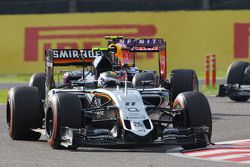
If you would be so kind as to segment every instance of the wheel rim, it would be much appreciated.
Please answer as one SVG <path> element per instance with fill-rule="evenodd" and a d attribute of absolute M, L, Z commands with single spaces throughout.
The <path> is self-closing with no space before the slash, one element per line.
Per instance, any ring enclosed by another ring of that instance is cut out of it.
<path fill-rule="evenodd" d="M 48 110 L 47 112 L 46 119 L 46 132 L 49 138 L 52 136 L 53 130 L 53 125 L 54 123 L 53 118 L 53 114 L 52 110 Z"/>

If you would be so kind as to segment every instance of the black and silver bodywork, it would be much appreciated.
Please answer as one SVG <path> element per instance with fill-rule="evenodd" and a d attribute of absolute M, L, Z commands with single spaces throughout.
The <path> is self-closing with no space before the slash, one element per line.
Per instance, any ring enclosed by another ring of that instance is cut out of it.
<path fill-rule="evenodd" d="M 79 86 L 69 90 L 52 89 L 49 97 L 53 95 L 53 93 L 72 93 L 77 95 L 84 102 L 88 101 L 87 107 L 82 110 L 83 114 L 82 118 L 84 123 L 83 127 L 79 129 L 76 129 L 68 127 L 61 127 L 62 135 L 61 134 L 62 145 L 67 146 L 80 146 L 92 144 L 95 145 L 106 145 L 129 144 L 147 145 L 154 144 L 168 144 L 183 145 L 185 144 L 205 142 L 209 145 L 209 128 L 204 126 L 205 127 L 176 128 L 174 124 L 178 124 L 178 119 L 184 115 L 184 111 L 181 109 L 176 109 L 174 110 L 169 107 L 169 93 L 166 89 L 162 88 L 140 91 L 133 88 L 121 88 L 97 89 L 89 90 Z"/>
<path fill-rule="evenodd" d="M 97 81 L 89 81 L 72 81 L 68 86 L 57 88 L 47 88 L 48 94 L 46 101 L 45 99 L 45 113 L 50 109 L 46 105 L 50 103 L 51 98 L 56 94 L 68 93 L 76 95 L 80 100 L 82 104 L 82 112 L 81 116 L 82 124 L 82 128 L 60 127 L 61 134 L 60 137 L 61 145 L 68 147 L 77 147 L 85 145 L 108 145 L 131 144 L 145 145 L 158 144 L 169 144 L 186 145 L 202 143 L 206 145 L 210 143 L 210 139 L 209 135 L 210 127 L 204 126 L 190 127 L 186 128 L 181 126 L 185 120 L 186 114 L 184 109 L 173 109 L 172 96 L 170 91 L 164 88 L 146 88 L 138 89 L 134 88 L 131 82 L 125 81 L 115 87 L 107 88 L 93 88 Z M 47 62 L 50 66 L 50 69 L 53 69 L 53 62 L 56 61 L 54 57 L 53 50 L 48 50 Z M 46 127 L 48 138 L 53 129 L 53 125 L 49 124 L 51 118 L 45 118 L 47 123 Z M 50 75 L 54 70 L 47 70 L 47 81 L 51 80 Z"/>

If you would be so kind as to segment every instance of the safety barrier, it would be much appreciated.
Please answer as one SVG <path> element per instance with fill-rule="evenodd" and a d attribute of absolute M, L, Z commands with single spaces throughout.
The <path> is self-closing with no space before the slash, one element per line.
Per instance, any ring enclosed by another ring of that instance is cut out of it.
<path fill-rule="evenodd" d="M 205 84 L 207 88 L 210 84 L 210 71 L 211 73 L 212 86 L 215 87 L 216 85 L 216 55 L 214 54 L 208 54 L 210 55 L 206 55 L 205 58 Z"/>
<path fill-rule="evenodd" d="M 168 55 L 168 69 L 193 69 L 199 73 L 204 71 L 204 57 L 206 53 L 215 53 L 220 55 L 217 59 L 217 71 L 226 71 L 230 63 L 238 59 L 242 61 L 250 61 L 250 35 L 249 31 L 250 25 L 250 10 L 238 11 L 182 11 L 168 12 L 118 12 L 65 14 L 4 15 L 0 15 L 1 28 L 0 33 L 1 38 L 0 43 L 1 56 L 0 57 L 0 74 L 23 74 L 44 71 L 44 48 L 72 49 L 77 49 L 107 46 L 107 42 L 103 37 L 109 35 L 120 35 L 129 38 L 163 38 L 167 41 Z M 138 67 L 142 69 L 149 69 L 158 70 L 158 58 L 151 54 L 144 56 L 138 55 Z M 213 40 L 219 37 L 220 40 Z M 112 21 L 111 18 L 117 22 Z"/>

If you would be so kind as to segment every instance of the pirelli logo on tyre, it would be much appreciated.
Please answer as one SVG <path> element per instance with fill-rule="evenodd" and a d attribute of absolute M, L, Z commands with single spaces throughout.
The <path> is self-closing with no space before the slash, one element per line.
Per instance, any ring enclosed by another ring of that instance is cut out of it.
<path fill-rule="evenodd" d="M 87 49 L 91 49 L 92 47 L 105 46 L 107 45 L 104 40 L 104 36 L 113 35 L 118 35 L 133 38 L 154 37 L 157 33 L 157 27 L 153 24 L 138 25 L 136 24 L 123 24 L 119 25 L 97 25 L 89 26 L 85 25 L 79 26 L 68 26 L 34 27 L 25 27 L 24 58 L 24 62 L 33 62 L 43 60 L 43 55 L 39 55 L 39 53 L 43 53 L 45 49 L 53 48 L 62 49 L 80 49 L 84 48 Z"/>

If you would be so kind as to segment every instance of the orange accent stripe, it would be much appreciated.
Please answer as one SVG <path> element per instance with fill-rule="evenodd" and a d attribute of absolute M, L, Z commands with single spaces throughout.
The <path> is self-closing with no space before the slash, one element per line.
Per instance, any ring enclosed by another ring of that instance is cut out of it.
<path fill-rule="evenodd" d="M 108 95 L 102 93 L 92 92 L 92 94 L 94 94 L 98 96 L 102 96 L 108 98 L 110 101 L 111 99 L 113 103 L 114 103 L 113 99 Z"/>
<path fill-rule="evenodd" d="M 81 59 L 54 59 L 54 61 L 53 62 L 57 64 L 72 63 L 89 63 L 93 62 L 94 59 L 88 58 L 87 58 L 83 60 Z"/>
<path fill-rule="evenodd" d="M 102 96 L 108 98 L 110 101 L 111 99 L 113 103 L 114 103 L 113 99 L 108 95 L 101 93 L 100 93 L 95 92 L 91 93 L 99 96 Z M 123 127 L 124 129 L 125 127 L 125 126 L 122 120 L 121 119 L 120 114 L 119 116 L 119 111 L 116 112 L 118 119 L 119 117 L 118 121 Z"/>

